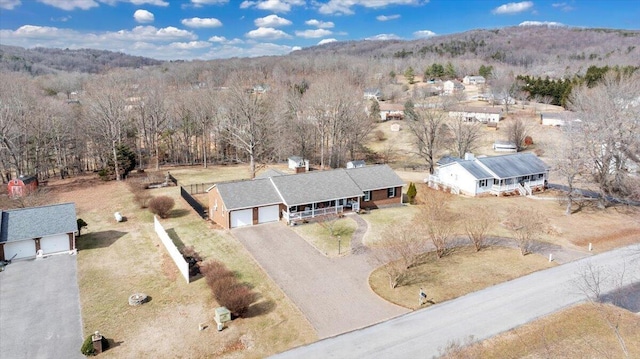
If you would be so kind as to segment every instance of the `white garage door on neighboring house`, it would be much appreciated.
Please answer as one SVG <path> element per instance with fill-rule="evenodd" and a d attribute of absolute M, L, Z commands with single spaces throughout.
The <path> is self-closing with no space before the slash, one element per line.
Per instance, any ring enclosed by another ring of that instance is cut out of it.
<path fill-rule="evenodd" d="M 234 228 L 243 226 L 252 225 L 253 223 L 253 209 L 249 208 L 244 210 L 232 211 L 230 216 L 231 222 L 231 228 Z"/>
<path fill-rule="evenodd" d="M 21 259 L 26 258 L 35 257 L 36 253 L 36 248 L 34 240 L 21 240 L 23 241 L 8 242 L 4 244 L 4 252 L 5 260 L 16 259 Z"/>
<path fill-rule="evenodd" d="M 60 252 L 65 251 L 69 251 L 70 246 L 69 245 L 69 238 L 68 234 L 62 234 L 53 236 L 43 237 L 40 241 L 40 248 L 43 252 L 43 254 L 48 254 Z"/>
<path fill-rule="evenodd" d="M 261 223 L 265 223 L 277 221 L 279 220 L 279 205 L 275 205 L 271 206 L 259 207 L 258 212 L 258 222 Z"/>

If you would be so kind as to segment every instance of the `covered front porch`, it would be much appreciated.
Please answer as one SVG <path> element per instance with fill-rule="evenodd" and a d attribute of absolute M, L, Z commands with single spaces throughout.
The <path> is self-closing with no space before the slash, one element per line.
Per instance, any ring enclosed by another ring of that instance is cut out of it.
<path fill-rule="evenodd" d="M 287 209 L 282 211 L 282 218 L 284 218 L 288 224 L 306 220 L 317 217 L 333 215 L 352 211 L 357 212 L 360 208 L 360 197 L 355 197 L 351 198 L 346 198 L 313 203 L 287 206 Z"/>
<path fill-rule="evenodd" d="M 536 174 L 531 176 L 526 176 L 503 179 L 495 179 L 490 191 L 494 195 L 499 196 L 506 193 L 515 192 L 522 196 L 531 195 L 536 188 L 544 188 L 545 180 L 544 176 L 540 177 Z"/>

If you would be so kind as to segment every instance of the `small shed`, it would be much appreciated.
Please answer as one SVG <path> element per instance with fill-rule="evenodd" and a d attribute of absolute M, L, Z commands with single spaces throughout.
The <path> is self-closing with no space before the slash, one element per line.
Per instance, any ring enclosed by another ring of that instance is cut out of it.
<path fill-rule="evenodd" d="M 347 162 L 346 167 L 348 169 L 355 168 L 359 168 L 367 166 L 364 160 L 354 160 L 352 161 Z"/>
<path fill-rule="evenodd" d="M 496 140 L 493 146 L 493 150 L 497 152 L 517 152 L 518 147 L 515 143 L 508 141 L 504 141 Z"/>
<path fill-rule="evenodd" d="M 292 156 L 288 158 L 288 168 L 296 171 L 296 173 L 308 171 L 309 169 L 309 162 L 308 160 L 304 160 L 302 157 L 298 156 Z"/>
<path fill-rule="evenodd" d="M 28 194 L 37 190 L 38 186 L 38 179 L 34 176 L 20 176 L 20 177 L 10 180 L 8 184 L 8 193 L 10 197 L 20 197 Z"/>

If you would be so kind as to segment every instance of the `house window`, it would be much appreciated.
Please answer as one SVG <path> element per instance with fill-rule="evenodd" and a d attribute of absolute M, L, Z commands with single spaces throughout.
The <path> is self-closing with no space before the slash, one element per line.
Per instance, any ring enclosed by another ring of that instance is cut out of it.
<path fill-rule="evenodd" d="M 539 179 L 542 179 L 544 176 L 543 172 L 542 174 L 541 172 L 538 176 Z"/>
<path fill-rule="evenodd" d="M 290 208 L 290 212 L 292 213 L 296 213 L 297 211 L 297 206 L 291 206 Z"/>
<path fill-rule="evenodd" d="M 486 187 L 487 185 L 487 181 L 488 183 L 487 179 L 483 179 L 479 181 L 479 187 Z"/>
<path fill-rule="evenodd" d="M 365 191 L 364 194 L 364 201 L 370 201 L 371 199 L 371 191 Z"/>
<path fill-rule="evenodd" d="M 391 187 L 393 188 L 388 188 L 387 190 L 388 198 L 392 198 L 395 197 L 395 189 L 396 191 L 395 187 Z"/>

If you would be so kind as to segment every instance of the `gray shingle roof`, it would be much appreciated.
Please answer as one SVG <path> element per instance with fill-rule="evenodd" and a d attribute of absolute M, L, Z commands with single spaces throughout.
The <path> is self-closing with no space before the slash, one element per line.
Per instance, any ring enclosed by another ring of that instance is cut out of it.
<path fill-rule="evenodd" d="M 478 180 L 483 179 L 493 178 L 493 176 L 474 161 L 463 161 L 465 160 L 457 162 L 473 176 Z"/>
<path fill-rule="evenodd" d="M 392 187 L 404 186 L 404 181 L 387 165 L 378 165 L 374 166 L 370 166 L 349 169 L 345 169 L 347 173 L 362 191 L 367 191 Z"/>
<path fill-rule="evenodd" d="M 231 210 L 247 208 L 272 204 L 283 203 L 275 188 L 272 184 L 269 178 L 258 179 L 232 182 L 219 183 L 214 186 L 217 188 L 227 210 Z"/>
<path fill-rule="evenodd" d="M 285 175 L 287 174 L 275 169 L 268 169 L 268 170 L 256 176 L 256 178 L 266 178 Z"/>
<path fill-rule="evenodd" d="M 487 168 L 501 178 L 509 178 L 546 172 L 549 168 L 545 163 L 532 153 L 519 153 L 508 155 L 479 158 L 475 159 Z"/>
<path fill-rule="evenodd" d="M 27 239 L 38 238 L 51 235 L 67 233 L 77 232 L 77 223 L 76 212 L 74 203 L 60 204 L 38 207 L 2 211 L 1 217 L 0 234 L 0 242 L 7 242 Z"/>
<path fill-rule="evenodd" d="M 283 197 L 285 204 L 290 206 L 345 198 L 352 197 L 363 196 L 363 192 L 347 173 L 345 169 L 335 169 L 337 170 L 306 172 L 301 174 L 275 177 L 271 178 Z"/>

